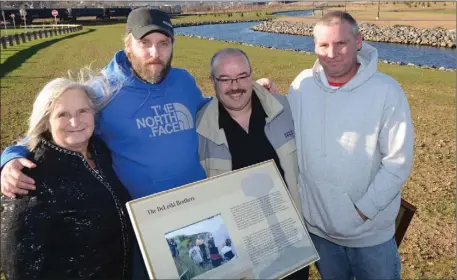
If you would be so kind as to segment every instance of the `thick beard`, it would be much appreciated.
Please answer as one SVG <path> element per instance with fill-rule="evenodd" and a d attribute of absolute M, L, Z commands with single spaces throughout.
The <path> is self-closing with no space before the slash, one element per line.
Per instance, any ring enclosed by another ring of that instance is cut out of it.
<path fill-rule="evenodd" d="M 128 58 L 131 64 L 133 69 L 138 76 L 145 81 L 146 81 L 153 84 L 157 84 L 163 81 L 166 76 L 168 73 L 171 67 L 171 63 L 173 56 L 173 52 L 171 55 L 169 59 L 164 66 L 162 70 L 158 73 L 153 73 L 142 60 L 134 55 L 130 52 L 126 52 Z"/>

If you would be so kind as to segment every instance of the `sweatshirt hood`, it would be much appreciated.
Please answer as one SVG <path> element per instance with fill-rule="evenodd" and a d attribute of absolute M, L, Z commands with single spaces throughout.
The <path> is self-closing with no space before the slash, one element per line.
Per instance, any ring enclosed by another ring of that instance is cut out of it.
<path fill-rule="evenodd" d="M 348 82 L 340 88 L 335 89 L 329 86 L 326 80 L 323 68 L 318 59 L 315 62 L 312 69 L 314 78 L 317 84 L 323 89 L 328 92 L 347 91 L 351 91 L 363 84 L 366 81 L 377 72 L 378 54 L 377 50 L 375 48 L 364 42 L 363 41 L 361 50 L 357 53 L 357 59 L 360 64 L 359 70 L 355 76 Z M 322 76 L 325 80 L 323 82 Z"/>
<path fill-rule="evenodd" d="M 169 85 L 175 82 L 175 78 L 173 72 L 177 69 L 171 67 L 165 78 L 159 83 L 155 84 L 149 83 L 144 81 L 139 78 L 133 73 L 131 64 L 125 52 L 122 50 L 116 53 L 113 58 L 107 66 L 103 69 L 103 73 L 107 76 L 110 82 L 115 82 L 117 83 L 122 82 L 122 86 L 126 86 L 129 87 L 133 86 L 137 92 L 152 91 L 152 92 L 157 91 L 156 94 L 164 94 L 163 89 Z"/>
<path fill-rule="evenodd" d="M 132 70 L 131 64 L 125 52 L 122 50 L 116 53 L 110 63 L 102 70 L 106 78 L 107 78 L 112 89 L 118 89 L 123 88 L 123 93 L 140 96 L 144 100 L 137 109 L 139 110 L 151 99 L 163 97 L 167 95 L 167 89 L 177 82 L 177 73 L 178 69 L 171 67 L 166 76 L 160 83 L 154 84 L 143 81 L 134 74 Z M 114 93 L 112 98 L 117 94 L 117 90 L 113 90 Z"/>

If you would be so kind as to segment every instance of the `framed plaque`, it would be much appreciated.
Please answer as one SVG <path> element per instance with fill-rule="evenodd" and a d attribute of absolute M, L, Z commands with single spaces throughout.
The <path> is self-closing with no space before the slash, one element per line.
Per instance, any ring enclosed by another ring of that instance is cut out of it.
<path fill-rule="evenodd" d="M 142 198 L 128 202 L 127 207 L 150 279 L 280 279 L 318 260 L 318 254 L 303 223 L 299 213 L 273 160 L 262 163 Z"/>

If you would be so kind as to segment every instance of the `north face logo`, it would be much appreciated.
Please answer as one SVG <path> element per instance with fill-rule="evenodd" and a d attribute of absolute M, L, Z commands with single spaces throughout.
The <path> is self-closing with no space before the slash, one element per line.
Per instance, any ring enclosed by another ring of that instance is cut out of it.
<path fill-rule="evenodd" d="M 193 118 L 189 110 L 183 104 L 179 103 L 167 103 L 169 104 L 151 106 L 152 112 L 151 116 L 140 118 L 142 119 L 136 119 L 137 129 L 150 128 L 152 133 L 148 137 L 154 137 L 177 132 L 194 128 Z"/>

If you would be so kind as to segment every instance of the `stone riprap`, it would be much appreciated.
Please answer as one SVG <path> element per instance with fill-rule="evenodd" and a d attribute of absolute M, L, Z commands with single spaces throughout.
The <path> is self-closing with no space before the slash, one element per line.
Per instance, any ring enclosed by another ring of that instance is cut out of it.
<path fill-rule="evenodd" d="M 431 46 L 435 47 L 452 48 L 456 48 L 456 30 L 449 30 L 438 28 L 423 29 L 410 26 L 397 25 L 391 26 L 378 26 L 374 24 L 367 24 L 360 24 L 359 28 L 363 35 L 364 40 L 369 41 L 407 44 Z M 277 33 L 293 35 L 297 35 L 312 36 L 314 24 L 297 23 L 282 21 L 267 21 L 253 27 L 252 30 L 273 33 Z"/>
<path fill-rule="evenodd" d="M 260 21 L 264 22 L 268 22 L 272 20 L 271 19 L 267 19 L 259 18 L 260 19 L 242 20 L 221 20 L 209 21 L 193 22 L 189 22 L 173 24 L 174 28 L 183 27 L 196 26 L 205 25 L 224 24 L 233 23 L 252 22 Z"/>
<path fill-rule="evenodd" d="M 380 63 L 391 64 L 403 66 L 407 66 L 412 67 L 426 69 L 434 69 L 442 71 L 452 72 L 456 72 L 456 69 L 451 68 L 439 67 L 432 65 L 425 65 L 409 63 L 399 62 L 397 61 L 379 60 Z M 266 46 L 260 45 L 241 42 L 236 41 L 232 40 L 219 40 L 223 42 L 237 44 L 241 45 L 254 47 L 258 47 L 275 50 L 282 50 L 298 52 L 308 54 L 315 54 L 312 52 L 310 52 L 297 49 L 287 49 L 277 48 L 270 46 Z M 182 34 L 181 36 L 185 36 L 186 37 L 202 39 L 211 40 L 218 40 L 212 37 L 208 37 L 196 35 L 186 35 Z"/>

